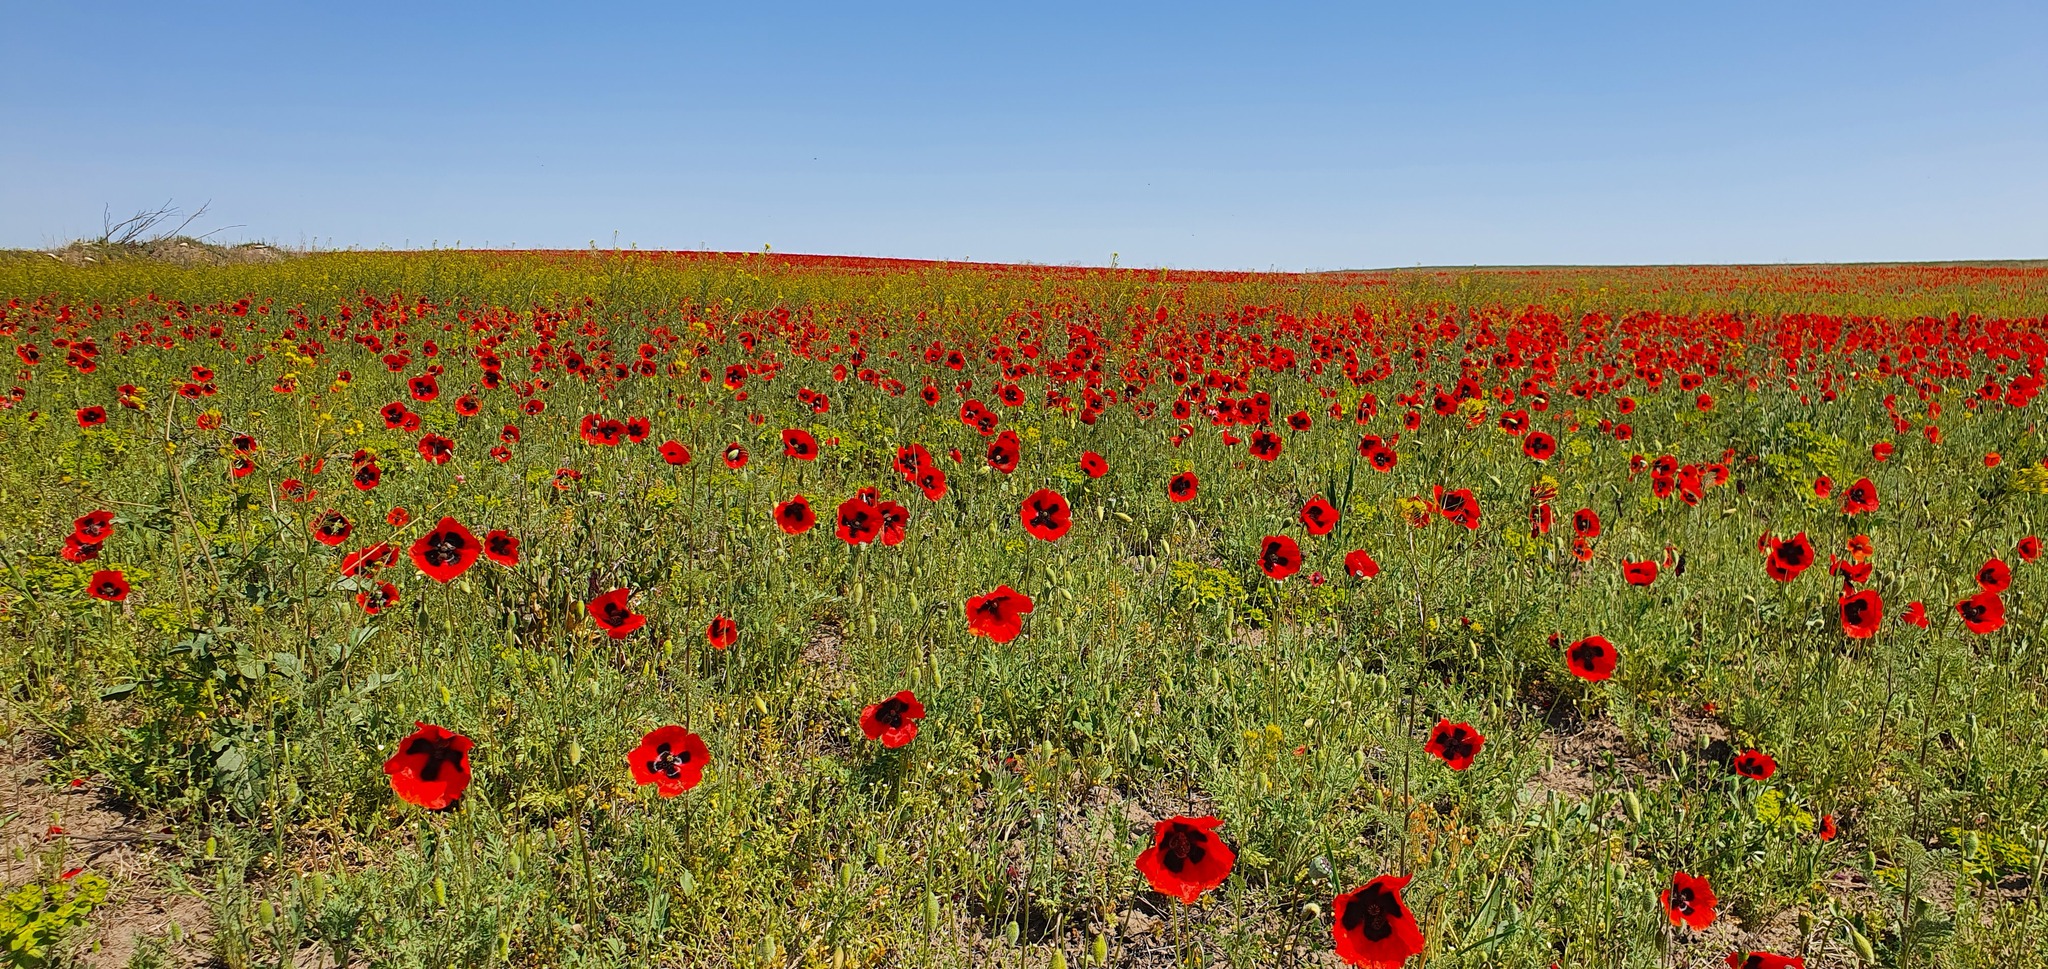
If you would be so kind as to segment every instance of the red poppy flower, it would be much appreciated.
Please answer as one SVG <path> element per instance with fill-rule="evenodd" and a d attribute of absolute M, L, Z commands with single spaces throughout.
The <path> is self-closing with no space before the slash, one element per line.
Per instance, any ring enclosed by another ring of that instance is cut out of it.
<path fill-rule="evenodd" d="M 1883 605 L 1880 595 L 1874 590 L 1867 589 L 1840 598 L 1840 609 L 1843 631 L 1849 638 L 1870 638 L 1878 630 L 1883 614 Z"/>
<path fill-rule="evenodd" d="M 680 726 L 670 725 L 657 728 L 644 735 L 639 745 L 627 755 L 630 772 L 637 785 L 654 784 L 660 797 L 674 797 L 698 785 L 709 758 L 709 751 L 702 738 Z"/>
<path fill-rule="evenodd" d="M 1842 509 L 1845 514 L 1857 514 L 1877 510 L 1880 505 L 1876 485 L 1867 477 L 1859 480 L 1845 490 Z"/>
<path fill-rule="evenodd" d="M 2001 560 L 1994 558 L 1988 560 L 1977 570 L 1975 577 L 1982 590 L 1996 593 L 2005 591 L 2011 585 L 2011 575 L 2009 567 Z"/>
<path fill-rule="evenodd" d="M 1628 584 L 1638 586 L 1647 586 L 1653 583 L 1659 573 L 1659 565 L 1653 560 L 1633 561 L 1623 560 L 1623 574 Z"/>
<path fill-rule="evenodd" d="M 1253 456 L 1268 462 L 1274 461 L 1283 452 L 1284 442 L 1280 436 L 1269 431 L 1260 430 L 1253 433 L 1249 450 Z"/>
<path fill-rule="evenodd" d="M 1015 471 L 1021 456 L 1021 442 L 1014 431 L 1005 430 L 998 438 L 990 443 L 987 450 L 987 462 L 990 467 L 1006 475 Z"/>
<path fill-rule="evenodd" d="M 1314 496 L 1305 504 L 1300 513 L 1300 519 L 1311 536 L 1322 536 L 1333 530 L 1340 520 L 1340 512 L 1323 496 L 1319 494 Z"/>
<path fill-rule="evenodd" d="M 60 554 L 67 562 L 80 563 L 93 560 L 97 558 L 103 543 L 93 542 L 83 542 L 74 534 L 67 537 Z"/>
<path fill-rule="evenodd" d="M 811 433 L 802 429 L 784 429 L 782 433 L 785 455 L 794 459 L 806 461 L 815 460 L 819 452 L 817 442 Z"/>
<path fill-rule="evenodd" d="M 609 591 L 589 601 L 585 610 L 594 623 L 612 639 L 623 639 L 646 624 L 647 616 L 633 612 L 627 603 L 633 593 L 629 589 L 622 588 Z"/>
<path fill-rule="evenodd" d="M 1263 537 L 1260 548 L 1259 565 L 1262 572 L 1275 581 L 1281 581 L 1298 572 L 1302 564 L 1302 558 L 1298 544 L 1292 537 L 1283 535 Z"/>
<path fill-rule="evenodd" d="M 411 520 L 410 512 L 402 506 L 393 507 L 387 514 L 386 519 L 388 525 L 393 528 L 401 528 L 408 524 Z"/>
<path fill-rule="evenodd" d="M 1835 816 L 1831 813 L 1822 815 L 1817 823 L 1815 834 L 1821 841 L 1831 841 L 1839 834 Z"/>
<path fill-rule="evenodd" d="M 1740 776 L 1755 780 L 1767 780 L 1775 773 L 1777 766 L 1774 758 L 1755 749 L 1749 749 L 1736 757 L 1731 765 L 1734 772 Z"/>
<path fill-rule="evenodd" d="M 1056 541 L 1069 531 L 1071 524 L 1071 508 L 1066 499 L 1056 492 L 1049 489 L 1040 489 L 1026 498 L 1020 510 L 1020 516 L 1024 529 L 1035 538 L 1046 541 Z"/>
<path fill-rule="evenodd" d="M 1784 540 L 1772 540 L 1772 545 L 1765 562 L 1765 570 L 1770 577 L 1781 582 L 1788 582 L 1796 578 L 1815 562 L 1815 552 L 1805 533 L 1801 532 L 1792 538 Z"/>
<path fill-rule="evenodd" d="M 1105 475 L 1109 469 L 1106 461 L 1101 454 L 1091 451 L 1083 452 L 1080 462 L 1081 469 L 1091 478 L 1099 478 Z"/>
<path fill-rule="evenodd" d="M 81 543 L 102 544 L 111 537 L 115 529 L 114 513 L 106 510 L 96 510 L 74 520 L 74 533 Z"/>
<path fill-rule="evenodd" d="M 629 442 L 637 444 L 643 443 L 651 433 L 651 422 L 645 416 L 631 416 L 624 423 L 625 436 Z"/>
<path fill-rule="evenodd" d="M 798 494 L 776 505 L 773 511 L 773 517 L 779 527 L 788 534 L 797 535 L 805 533 L 815 524 L 816 516 L 805 495 Z"/>
<path fill-rule="evenodd" d="M 1929 622 L 1923 602 L 1918 601 L 1911 601 L 1901 616 L 1901 621 L 1923 629 L 1927 627 Z"/>
<path fill-rule="evenodd" d="M 354 487 L 361 491 L 373 490 L 381 482 L 381 470 L 378 465 L 373 462 L 366 462 L 356 467 L 352 474 L 351 481 Z"/>
<path fill-rule="evenodd" d="M 94 573 L 87 584 L 87 592 L 94 598 L 111 602 L 120 602 L 126 599 L 131 589 L 121 570 L 101 570 Z"/>
<path fill-rule="evenodd" d="M 964 605 L 970 633 L 985 636 L 998 643 L 1008 643 L 1021 633 L 1023 615 L 1033 611 L 1034 603 L 1030 597 L 1003 584 L 987 594 L 970 597 Z"/>
<path fill-rule="evenodd" d="M 323 511 L 311 521 L 309 529 L 312 538 L 321 544 L 332 547 L 340 544 L 347 539 L 352 529 L 352 524 L 347 517 L 332 508 Z"/>
<path fill-rule="evenodd" d="M 2020 560 L 2025 563 L 2032 563 L 2041 555 L 2042 545 L 2040 539 L 2033 535 L 2028 535 L 2019 540 L 2015 547 L 2015 553 Z"/>
<path fill-rule="evenodd" d="M 431 374 L 424 374 L 411 378 L 408 382 L 408 390 L 414 399 L 424 402 L 431 402 L 438 397 L 439 389 L 436 377 Z"/>
<path fill-rule="evenodd" d="M 875 508 L 881 520 L 880 542 L 885 546 L 892 547 L 899 545 L 907 536 L 907 528 L 910 518 L 910 513 L 908 508 L 894 501 L 882 501 Z"/>
<path fill-rule="evenodd" d="M 1592 635 L 1572 643 L 1566 650 L 1567 663 L 1572 672 L 1584 680 L 1596 682 L 1610 678 L 1618 664 L 1618 651 L 1604 636 Z"/>
<path fill-rule="evenodd" d="M 1831 496 L 1833 488 L 1832 479 L 1826 475 L 1822 475 L 1815 480 L 1813 487 L 1813 491 L 1816 496 L 1824 499 Z"/>
<path fill-rule="evenodd" d="M 1373 470 L 1383 473 L 1390 472 L 1398 463 L 1398 455 L 1392 448 L 1382 445 L 1376 445 L 1362 451 L 1362 456 Z"/>
<path fill-rule="evenodd" d="M 1452 770 L 1461 771 L 1469 767 L 1484 743 L 1485 737 L 1466 723 L 1452 723 L 1446 718 L 1440 718 L 1425 746 L 1425 750 L 1443 760 Z"/>
<path fill-rule="evenodd" d="M 1470 489 L 1459 489 L 1447 491 L 1440 485 L 1434 487 L 1435 504 L 1443 516 L 1467 528 L 1476 530 L 1481 514 L 1478 501 Z"/>
<path fill-rule="evenodd" d="M 1377 562 L 1364 550 L 1353 550 L 1344 557 L 1344 568 L 1348 574 L 1357 579 L 1371 578 L 1379 574 L 1380 568 Z"/>
<path fill-rule="evenodd" d="M 403 800 L 428 810 L 443 811 L 455 805 L 466 790 L 471 778 L 469 755 L 473 745 L 469 738 L 433 724 L 416 722 L 416 731 L 401 740 L 384 766 L 394 792 Z"/>
<path fill-rule="evenodd" d="M 1540 430 L 1531 432 L 1522 440 L 1522 448 L 1526 456 L 1536 461 L 1546 461 L 1556 454 L 1556 442 L 1551 434 Z"/>
<path fill-rule="evenodd" d="M 1154 842 L 1136 857 L 1136 866 L 1154 890 L 1192 905 L 1203 893 L 1224 884 L 1234 867 L 1235 853 L 1215 832 L 1222 822 L 1213 816 L 1197 817 L 1175 816 L 1156 822 Z"/>
<path fill-rule="evenodd" d="M 481 545 L 467 528 L 451 517 L 444 517 L 430 530 L 419 538 L 410 548 L 411 559 L 416 566 L 429 577 L 444 584 L 463 574 L 474 564 L 481 552 Z"/>
<path fill-rule="evenodd" d="M 729 469 L 737 470 L 745 466 L 748 462 L 749 456 L 746 448 L 735 442 L 728 445 L 724 450 L 722 454 L 723 461 Z"/>
<path fill-rule="evenodd" d="M 928 467 L 921 470 L 914 482 L 929 501 L 939 501 L 946 495 L 948 487 L 946 477 L 941 469 L 934 467 Z"/>
<path fill-rule="evenodd" d="M 1660 895 L 1660 901 L 1672 925 L 1688 927 L 1695 931 L 1705 930 L 1714 920 L 1717 898 L 1705 878 L 1698 877 L 1682 872 L 1674 872 L 1671 886 Z"/>
<path fill-rule="evenodd" d="M 89 429 L 96 428 L 105 424 L 107 419 L 105 408 L 99 405 L 90 405 L 76 410 L 76 419 L 79 426 L 83 429 Z"/>
<path fill-rule="evenodd" d="M 488 532 L 483 541 L 483 555 L 491 561 L 505 567 L 516 567 L 519 561 L 520 544 L 518 539 L 505 530 L 499 529 Z"/>
<path fill-rule="evenodd" d="M 1347 894 L 1337 896 L 1333 903 L 1333 932 L 1335 953 L 1347 964 L 1364 969 L 1397 969 L 1424 948 L 1425 939 L 1400 894 L 1413 876 L 1386 876 L 1382 875 Z"/>
<path fill-rule="evenodd" d="M 298 479 L 294 478 L 287 478 L 280 482 L 278 486 L 280 495 L 290 501 L 297 503 L 302 503 L 310 500 L 317 495 L 317 491 Z"/>
<path fill-rule="evenodd" d="M 873 542 L 880 536 L 882 521 L 876 503 L 860 494 L 843 502 L 838 506 L 835 518 L 835 535 L 850 545 L 859 545 Z"/>
<path fill-rule="evenodd" d="M 457 398 L 454 405 L 457 412 L 464 416 L 473 416 L 480 413 L 481 407 L 480 401 L 472 394 L 466 394 Z"/>
<path fill-rule="evenodd" d="M 1966 627 L 1975 634 L 1986 634 L 2001 628 L 2005 622 L 2005 608 L 1998 592 L 1986 590 L 1958 603 L 1956 608 Z"/>
<path fill-rule="evenodd" d="M 1788 957 L 1765 952 L 1731 952 L 1726 959 L 1730 969 L 1804 969 L 1805 963 L 1802 957 Z"/>
<path fill-rule="evenodd" d="M 1167 483 L 1167 493 L 1172 502 L 1186 502 L 1196 497 L 1199 482 L 1197 476 L 1191 471 L 1185 471 L 1172 476 Z"/>
<path fill-rule="evenodd" d="M 388 582 L 377 582 L 373 587 L 357 594 L 356 601 L 367 615 L 378 615 L 382 610 L 398 603 L 400 596 L 396 586 Z"/>
<path fill-rule="evenodd" d="M 908 481 L 914 481 L 921 471 L 934 466 L 930 453 L 922 444 L 913 443 L 899 446 L 891 466 Z"/>
<path fill-rule="evenodd" d="M 860 717 L 860 726 L 867 739 L 880 742 L 885 748 L 894 749 L 903 747 L 915 738 L 918 726 L 916 722 L 925 716 L 925 709 L 911 691 L 904 690 L 889 698 L 864 708 Z"/>
<path fill-rule="evenodd" d="M 1582 508 L 1573 514 L 1573 527 L 1576 536 L 1588 539 L 1600 537 L 1602 529 L 1601 521 L 1596 512 L 1589 508 Z"/>
<path fill-rule="evenodd" d="M 706 630 L 706 641 L 716 649 L 725 650 L 736 643 L 739 631 L 736 621 L 719 614 L 710 622 Z"/>
<path fill-rule="evenodd" d="M 352 577 L 365 569 L 373 571 L 395 564 L 398 557 L 398 550 L 387 543 L 379 543 L 350 553 L 344 557 L 340 565 L 340 573 L 346 577 Z"/>
<path fill-rule="evenodd" d="M 675 441 L 671 440 L 663 442 L 659 447 L 659 452 L 666 463 L 673 466 L 687 465 L 692 459 L 691 453 L 687 447 Z"/>
<path fill-rule="evenodd" d="M 1896 451 L 1895 445 L 1889 441 L 1880 441 L 1873 445 L 1872 452 L 1874 459 L 1881 462 L 1888 460 Z"/>

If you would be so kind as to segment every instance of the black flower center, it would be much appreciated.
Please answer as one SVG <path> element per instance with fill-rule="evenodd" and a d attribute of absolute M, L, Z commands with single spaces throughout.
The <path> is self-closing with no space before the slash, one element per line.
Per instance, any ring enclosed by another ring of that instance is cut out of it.
<path fill-rule="evenodd" d="M 422 556 L 430 566 L 437 567 L 459 563 L 467 546 L 467 542 L 458 535 L 451 532 L 438 532 L 430 536 L 428 546 Z"/>
<path fill-rule="evenodd" d="M 1675 887 L 1670 894 L 1670 906 L 1673 910 L 1682 914 L 1692 914 L 1694 909 L 1694 891 L 1690 888 Z"/>
<path fill-rule="evenodd" d="M 877 706 L 874 716 L 875 720 L 891 730 L 900 729 L 904 722 L 906 714 L 909 708 L 908 703 L 899 698 L 891 697 Z"/>
<path fill-rule="evenodd" d="M 1175 822 L 1160 841 L 1159 852 L 1161 862 L 1169 871 L 1178 874 L 1189 865 L 1199 864 L 1207 857 L 1209 836 L 1200 830 L 1184 823 Z"/>
<path fill-rule="evenodd" d="M 1367 885 L 1353 897 L 1342 914 L 1341 923 L 1347 930 L 1362 933 L 1369 941 L 1380 942 L 1393 934 L 1392 920 L 1404 916 L 1399 900 L 1377 885 Z"/>
<path fill-rule="evenodd" d="M 1058 504 L 1044 501 L 1034 501 L 1032 505 L 1034 514 L 1029 523 L 1029 527 L 1048 529 L 1057 528 L 1060 523 L 1058 519 L 1062 510 Z"/>
<path fill-rule="evenodd" d="M 406 749 L 407 755 L 424 756 L 426 760 L 417 773 L 420 779 L 429 782 L 436 781 L 443 765 L 450 765 L 459 770 L 463 768 L 465 753 L 457 749 L 447 740 L 420 737 L 413 740 Z"/>
<path fill-rule="evenodd" d="M 684 768 L 693 758 L 692 752 L 686 749 L 674 751 L 671 744 L 664 742 L 657 746 L 654 758 L 646 762 L 647 769 L 651 772 L 671 778 L 680 778 Z"/>
<path fill-rule="evenodd" d="M 1573 647 L 1571 653 L 1572 661 L 1576 666 L 1589 671 L 1593 670 L 1605 654 L 1605 648 L 1595 643 L 1587 642 L 1581 642 Z"/>
<path fill-rule="evenodd" d="M 1451 727 L 1438 735 L 1439 744 L 1446 759 L 1457 760 L 1470 758 L 1476 751 L 1469 732 L 1464 727 Z"/>

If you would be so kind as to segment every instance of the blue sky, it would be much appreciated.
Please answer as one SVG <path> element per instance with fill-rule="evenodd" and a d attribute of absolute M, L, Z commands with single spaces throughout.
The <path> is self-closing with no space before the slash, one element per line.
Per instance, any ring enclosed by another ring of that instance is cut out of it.
<path fill-rule="evenodd" d="M 209 202 L 217 239 L 364 247 L 629 245 L 1066 263 L 1281 270 L 1412 265 L 1837 261 L 2048 257 L 2048 4 L 1244 4 L 672 5 L 597 13 L 593 5 L 0 3 L 9 42 L 0 56 L 0 246 L 43 246 L 99 231 L 102 210 Z"/>

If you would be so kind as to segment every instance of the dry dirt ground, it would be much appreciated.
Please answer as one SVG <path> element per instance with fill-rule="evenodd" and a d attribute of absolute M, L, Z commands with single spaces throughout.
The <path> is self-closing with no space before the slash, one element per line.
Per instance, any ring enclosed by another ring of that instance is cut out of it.
<path fill-rule="evenodd" d="M 77 867 L 104 877 L 111 885 L 107 902 L 93 912 L 86 927 L 64 945 L 77 956 L 74 964 L 93 969 L 128 967 L 143 948 L 153 949 L 161 965 L 193 966 L 210 964 L 208 903 L 194 891 L 177 889 L 165 877 L 167 865 L 162 846 L 174 836 L 166 830 L 109 809 L 89 779 L 75 787 L 69 778 L 52 776 L 43 752 L 32 739 L 18 735 L 0 742 L 0 862 L 0 891 L 9 892 L 25 884 L 56 878 Z"/>

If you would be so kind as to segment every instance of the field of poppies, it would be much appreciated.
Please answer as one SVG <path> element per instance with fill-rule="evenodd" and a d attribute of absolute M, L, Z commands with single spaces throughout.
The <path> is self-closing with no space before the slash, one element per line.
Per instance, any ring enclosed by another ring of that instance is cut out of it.
<path fill-rule="evenodd" d="M 1287 275 L 1081 269 L 732 254 L 337 252 L 218 269 L 0 254 L 0 336 L 14 372 L 0 388 L 0 733 L 25 784 L 125 818 L 125 866 L 51 810 L 13 810 L 0 926 L 12 965 L 750 966 L 2017 967 L 2048 965 L 2048 683 L 2044 681 L 2048 444 L 2037 425 L 2048 354 L 2048 267 L 2028 265 L 1493 270 Z M 196 898 L 199 916 L 149 921 L 109 946 L 124 899 Z"/>

